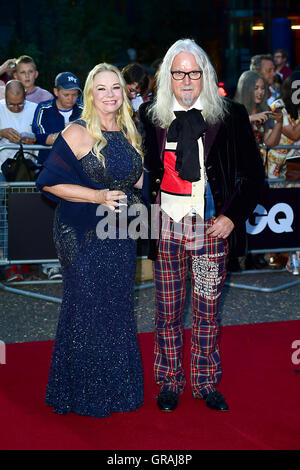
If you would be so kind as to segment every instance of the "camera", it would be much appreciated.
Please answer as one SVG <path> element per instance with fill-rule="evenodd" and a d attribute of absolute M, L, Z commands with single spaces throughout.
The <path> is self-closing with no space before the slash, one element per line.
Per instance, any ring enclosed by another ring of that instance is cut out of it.
<path fill-rule="evenodd" d="M 273 113 L 274 112 L 279 111 L 283 109 L 284 108 L 284 104 L 282 100 L 280 99 L 277 100 L 273 103 L 272 103 L 270 107 Z"/>
<path fill-rule="evenodd" d="M 284 105 L 283 101 L 280 99 L 276 101 L 275 104 L 275 109 L 281 109 L 285 106 Z"/>

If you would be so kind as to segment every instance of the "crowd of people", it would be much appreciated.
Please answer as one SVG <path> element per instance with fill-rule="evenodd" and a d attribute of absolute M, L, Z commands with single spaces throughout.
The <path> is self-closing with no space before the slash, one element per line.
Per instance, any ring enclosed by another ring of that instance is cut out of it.
<path fill-rule="evenodd" d="M 148 238 L 148 256 L 153 260 L 156 300 L 154 366 L 155 379 L 158 387 L 157 405 L 162 412 L 173 412 L 177 407 L 186 384 L 186 375 L 182 364 L 183 334 L 182 318 L 188 272 L 190 274 L 193 318 L 191 341 L 191 386 L 193 398 L 203 401 L 209 409 L 227 412 L 229 405 L 219 388 L 222 371 L 219 343 L 220 333 L 219 304 L 230 257 L 239 260 L 247 251 L 246 221 L 258 203 L 266 177 L 286 176 L 284 157 L 280 166 L 267 156 L 261 144 L 273 149 L 284 139 L 299 141 L 299 106 L 291 98 L 292 82 L 299 76 L 288 68 L 284 51 L 276 51 L 273 58 L 267 55 L 252 57 L 249 71 L 244 71 L 238 82 L 234 99 L 224 98 L 219 91 L 215 71 L 206 52 L 194 40 L 182 39 L 174 43 L 160 62 L 156 73 L 150 76 L 142 65 L 133 62 L 120 71 L 116 66 L 104 63 L 96 65 L 89 73 L 82 92 L 78 78 L 72 72 L 61 72 L 56 76 L 52 94 L 34 85 L 38 75 L 34 60 L 28 56 L 6 61 L 0 68 L 0 75 L 6 73 L 0 117 L 0 143 L 38 143 L 52 148 L 38 152 L 37 159 L 42 168 L 36 183 L 39 190 L 57 204 L 54 219 L 54 238 L 59 264 L 43 266 L 50 279 L 63 278 L 63 298 L 53 351 L 45 401 L 58 414 L 74 413 L 96 417 L 106 417 L 112 413 L 135 410 L 143 405 L 143 370 L 134 317 L 134 285 L 136 261 L 136 241 L 121 226 L 121 216 L 124 206 L 132 206 L 146 199 L 146 205 L 155 204 L 161 209 L 157 214 L 158 237 Z M 21 280 L 23 275 L 18 266 L 9 266 L 6 280 Z M 108 232 L 99 232 L 99 222 L 106 220 L 99 207 L 110 214 Z M 6 218 L 1 194 L 1 218 Z M 280 91 L 275 84 L 276 72 L 279 77 Z"/>
<path fill-rule="evenodd" d="M 285 182 L 287 177 L 287 157 L 300 155 L 299 149 L 275 148 L 282 146 L 300 146 L 300 104 L 291 98 L 294 91 L 293 86 L 300 78 L 300 71 L 292 71 L 287 65 L 287 54 L 283 49 L 275 50 L 274 56 L 265 54 L 252 57 L 250 65 L 250 70 L 243 72 L 238 81 L 234 99 L 244 105 L 248 112 L 251 124 L 261 155 L 264 164 L 266 177 L 272 182 L 278 181 Z M 239 259 L 235 258 L 229 258 L 229 266 L 232 271 L 244 269 L 257 269 L 269 267 L 277 269 L 286 266 L 289 272 L 299 275 L 299 252 L 296 253 L 270 253 L 244 256 Z M 299 184 L 294 182 L 288 186 L 295 186 Z"/>

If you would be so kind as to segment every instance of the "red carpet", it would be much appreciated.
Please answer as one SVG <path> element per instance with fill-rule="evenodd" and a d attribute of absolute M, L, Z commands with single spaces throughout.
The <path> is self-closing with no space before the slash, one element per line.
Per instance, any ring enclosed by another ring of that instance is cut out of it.
<path fill-rule="evenodd" d="M 115 414 L 108 418 L 100 419 L 84 417 L 73 414 L 62 416 L 56 415 L 43 403 L 52 346 L 52 342 L 36 342 L 6 345 L 6 364 L 0 365 L 0 413 L 1 431 L 0 446 L 2 450 L 74 449 L 83 450 L 94 449 L 117 450 L 181 450 L 212 449 L 245 450 L 300 449 L 300 372 L 300 366 L 292 363 L 292 343 L 300 338 L 300 321 L 290 321 L 238 326 L 223 327 L 221 343 L 224 373 L 220 387 L 230 406 L 230 411 L 221 413 L 208 409 L 204 402 L 193 399 L 188 386 L 182 396 L 178 409 L 172 413 L 162 413 L 158 409 L 154 398 L 157 392 L 152 373 L 153 347 L 153 333 L 139 334 L 145 370 L 145 405 L 137 411 L 122 414 Z M 187 375 L 189 374 L 189 353 L 186 347 L 185 364 Z M 186 344 L 190 339 L 190 331 L 186 330 Z"/>

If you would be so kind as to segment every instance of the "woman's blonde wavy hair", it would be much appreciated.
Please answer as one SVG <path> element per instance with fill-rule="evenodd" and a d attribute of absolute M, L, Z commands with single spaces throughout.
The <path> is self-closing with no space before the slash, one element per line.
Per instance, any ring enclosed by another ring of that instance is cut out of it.
<path fill-rule="evenodd" d="M 105 159 L 102 153 L 103 148 L 107 145 L 107 141 L 104 136 L 101 130 L 101 122 L 94 105 L 94 100 L 92 91 L 94 78 L 98 74 L 105 71 L 113 72 L 118 76 L 123 92 L 123 101 L 122 105 L 118 111 L 116 117 L 118 126 L 128 140 L 141 156 L 143 157 L 141 146 L 142 146 L 141 137 L 137 130 L 132 118 L 133 111 L 125 90 L 125 82 L 118 68 L 113 65 L 106 63 L 100 63 L 93 68 L 89 73 L 85 83 L 83 94 L 83 109 L 81 117 L 86 123 L 86 128 L 89 133 L 96 141 L 92 149 L 93 154 L 99 159 L 103 166 L 105 166 Z"/>

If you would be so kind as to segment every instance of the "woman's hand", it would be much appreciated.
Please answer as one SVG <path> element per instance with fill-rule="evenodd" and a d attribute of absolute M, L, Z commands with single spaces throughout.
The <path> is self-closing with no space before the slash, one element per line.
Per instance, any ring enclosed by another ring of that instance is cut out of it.
<path fill-rule="evenodd" d="M 69 184 L 57 184 L 59 185 L 48 186 L 44 186 L 43 190 L 49 192 L 62 199 L 72 202 L 82 202 L 86 203 L 100 204 L 105 206 L 112 210 L 118 212 L 122 212 L 115 209 L 122 205 L 126 205 L 126 195 L 123 191 L 115 190 L 110 191 L 109 189 L 97 190 L 85 187 L 79 185 Z M 118 201 L 124 199 L 123 203 Z"/>
<path fill-rule="evenodd" d="M 283 121 L 283 114 L 281 110 L 279 109 L 277 109 L 270 114 L 270 118 L 271 118 L 279 123 L 282 123 Z"/>
<path fill-rule="evenodd" d="M 97 191 L 98 195 L 97 201 L 96 199 L 96 203 L 103 205 L 116 212 L 121 212 L 121 210 L 116 208 L 120 207 L 118 206 L 126 205 L 126 199 L 123 203 L 118 201 L 121 199 L 125 199 L 127 195 L 123 192 L 118 190 L 112 190 L 106 189 L 104 190 L 99 190 Z"/>
<path fill-rule="evenodd" d="M 250 122 L 258 122 L 256 121 L 263 123 L 267 121 L 269 119 L 270 115 L 270 111 L 264 111 L 264 112 L 253 114 L 249 116 Z"/>

